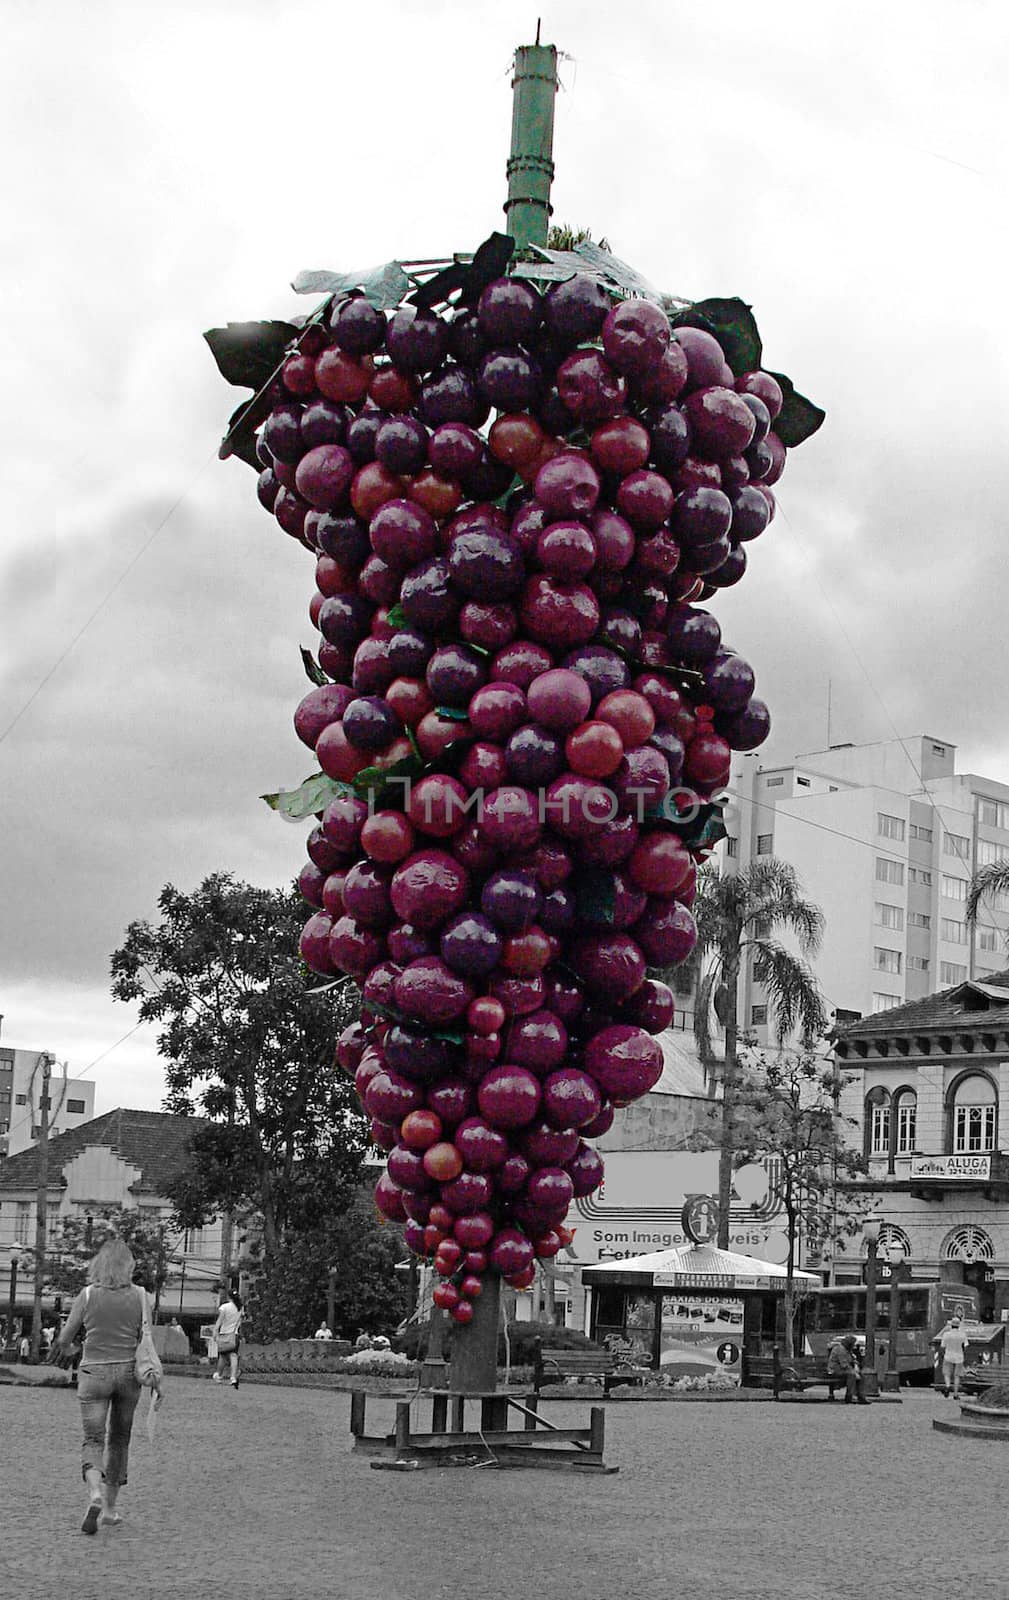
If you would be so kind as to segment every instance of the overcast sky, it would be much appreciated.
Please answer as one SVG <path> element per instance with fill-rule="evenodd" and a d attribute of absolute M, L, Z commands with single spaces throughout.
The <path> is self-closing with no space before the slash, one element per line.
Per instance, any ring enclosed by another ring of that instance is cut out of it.
<path fill-rule="evenodd" d="M 108 996 L 108 958 L 131 918 L 150 917 L 165 882 L 187 889 L 217 868 L 266 886 L 290 880 L 303 860 L 299 831 L 274 818 L 256 796 L 298 782 L 312 768 L 289 720 L 305 687 L 297 646 L 310 643 L 311 562 L 257 506 L 252 472 L 215 454 L 235 394 L 220 382 L 200 334 L 211 325 L 309 309 L 286 286 L 305 267 L 350 268 L 471 249 L 503 222 L 512 50 L 542 31 L 564 54 L 556 124 L 555 219 L 590 227 L 658 286 L 682 296 L 741 295 L 756 308 L 767 361 L 828 410 L 824 429 L 790 457 L 775 524 L 751 551 L 748 578 L 716 605 L 728 640 L 752 661 L 775 718 L 771 759 L 824 746 L 829 679 L 835 741 L 927 732 L 959 745 L 959 767 L 1009 781 L 1004 546 L 1009 533 L 1009 319 L 1006 312 L 1009 10 L 1001 0 L 689 6 L 678 0 L 538 4 L 528 11 L 491 2 L 202 0 L 153 6 L 5 3 L 0 105 L 3 160 L 2 427 L 4 458 L 0 563 L 0 782 L 3 798 L 0 1000 L 5 1044 L 52 1049 L 97 1082 L 97 1108 L 159 1105 L 163 1086 L 152 1033 Z"/>

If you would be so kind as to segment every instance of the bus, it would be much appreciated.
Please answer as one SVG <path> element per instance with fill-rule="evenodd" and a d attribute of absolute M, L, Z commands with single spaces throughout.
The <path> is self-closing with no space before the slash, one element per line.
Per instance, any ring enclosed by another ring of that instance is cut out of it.
<path fill-rule="evenodd" d="M 912 1382 L 931 1382 L 936 1351 L 931 1341 L 954 1313 L 970 1324 L 978 1321 L 978 1291 L 971 1286 L 934 1282 L 907 1282 L 897 1287 L 896 1368 Z M 802 1298 L 797 1334 L 803 1336 L 805 1352 L 825 1360 L 830 1343 L 849 1332 L 865 1338 L 867 1287 L 855 1285 L 814 1289 Z M 878 1285 L 876 1292 L 876 1341 L 889 1341 L 891 1287 Z"/>

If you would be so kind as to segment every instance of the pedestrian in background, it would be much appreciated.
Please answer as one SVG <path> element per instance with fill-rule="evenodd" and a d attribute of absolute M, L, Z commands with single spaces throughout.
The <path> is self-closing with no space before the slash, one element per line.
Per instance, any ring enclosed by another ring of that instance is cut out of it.
<path fill-rule="evenodd" d="M 239 1363 L 240 1331 L 243 1315 L 238 1296 L 230 1290 L 225 1290 L 222 1295 L 214 1330 L 218 1359 L 217 1369 L 213 1375 L 214 1382 L 222 1383 L 224 1371 L 230 1367 L 230 1386 L 237 1390 L 240 1376 Z"/>
<path fill-rule="evenodd" d="M 965 1360 L 965 1351 L 967 1340 L 967 1333 L 959 1315 L 954 1313 L 936 1338 L 941 1353 L 944 1394 L 948 1397 L 951 1390 L 954 1399 L 958 1399 Z"/>
<path fill-rule="evenodd" d="M 869 1404 L 864 1395 L 864 1380 L 858 1352 L 858 1341 L 853 1333 L 833 1340 L 828 1349 L 827 1369 L 829 1393 L 832 1400 L 834 1387 L 844 1383 L 845 1389 L 845 1403 Z"/>
<path fill-rule="evenodd" d="M 327 1323 L 322 1322 L 313 1335 L 315 1340 L 330 1341 L 333 1336 Z"/>
<path fill-rule="evenodd" d="M 127 1481 L 128 1458 L 133 1419 L 142 1388 L 136 1376 L 136 1356 L 145 1318 L 150 1316 L 145 1290 L 132 1282 L 136 1264 L 132 1253 L 124 1241 L 115 1237 L 105 1242 L 88 1268 L 88 1284 L 78 1295 L 48 1359 L 55 1361 L 67 1360 L 77 1332 L 83 1328 L 83 1351 L 78 1372 L 78 1391 L 83 1427 L 82 1472 L 90 1497 L 81 1532 L 94 1535 L 100 1522 L 114 1526 L 122 1521 L 117 1508 L 118 1494 Z M 157 1407 L 163 1398 L 160 1382 L 156 1383 Z"/>

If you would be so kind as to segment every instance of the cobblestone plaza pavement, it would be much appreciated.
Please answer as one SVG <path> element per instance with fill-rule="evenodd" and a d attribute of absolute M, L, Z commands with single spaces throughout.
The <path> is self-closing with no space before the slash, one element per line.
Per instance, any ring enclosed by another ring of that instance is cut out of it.
<path fill-rule="evenodd" d="M 171 1380 L 153 1446 L 137 1424 L 122 1527 L 87 1539 L 79 1532 L 85 1501 L 79 1470 L 79 1410 L 73 1391 L 0 1387 L 0 1595 L 72 1600 L 188 1600 L 220 1593 L 251 1600 L 436 1600 L 464 1595 L 486 1600 L 637 1600 L 670 1596 L 704 1600 L 856 1600 L 884 1593 L 896 1600 L 1009 1595 L 1009 1532 L 999 1504 L 1009 1456 L 1006 1446 L 936 1434 L 931 1418 L 957 1415 L 953 1403 L 921 1391 L 906 1392 L 903 1405 L 877 1404 L 868 1409 L 813 1403 L 613 1403 L 606 1407 L 607 1457 L 621 1471 L 608 1477 L 468 1468 L 401 1474 L 378 1472 L 350 1452 L 348 1394 L 245 1383 L 237 1393 L 199 1380 Z M 579 1426 L 582 1405 L 546 1405 L 544 1415 Z M 393 1402 L 371 1400 L 368 1427 L 392 1419 Z"/>

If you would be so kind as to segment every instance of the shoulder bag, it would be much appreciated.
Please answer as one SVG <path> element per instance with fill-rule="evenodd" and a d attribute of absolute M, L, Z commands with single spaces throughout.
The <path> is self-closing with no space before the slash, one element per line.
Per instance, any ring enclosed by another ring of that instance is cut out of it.
<path fill-rule="evenodd" d="M 142 1307 L 142 1326 L 134 1363 L 137 1381 L 144 1387 L 160 1389 L 163 1378 L 163 1367 L 156 1351 L 150 1326 L 148 1302 L 146 1293 L 142 1287 L 137 1285 Z"/>

